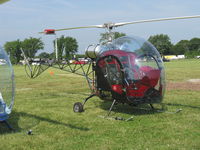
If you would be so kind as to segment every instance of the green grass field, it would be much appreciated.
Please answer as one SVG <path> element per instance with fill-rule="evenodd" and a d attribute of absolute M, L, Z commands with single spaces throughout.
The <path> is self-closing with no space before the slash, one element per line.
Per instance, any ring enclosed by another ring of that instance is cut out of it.
<path fill-rule="evenodd" d="M 134 116 L 133 120 L 129 122 L 104 119 L 98 116 L 105 115 L 110 106 L 111 102 L 105 102 L 96 97 L 89 100 L 85 106 L 85 112 L 81 113 L 74 113 L 72 109 L 74 103 L 79 101 L 81 102 L 88 96 L 90 92 L 87 86 L 86 80 L 80 76 L 67 73 L 50 68 L 36 79 L 29 79 L 26 75 L 22 66 L 14 66 L 16 83 L 16 95 L 15 104 L 11 115 L 8 121 L 17 131 L 11 132 L 2 124 L 0 124 L 0 150 L 9 150 L 13 149 L 20 150 L 30 150 L 28 149 L 38 150 L 42 149 L 52 150 L 91 149 L 91 150 L 98 149 L 102 150 L 111 149 L 143 149 L 157 150 L 164 149 L 184 149 L 182 150 L 200 149 L 200 83 L 191 83 L 187 81 L 190 79 L 200 79 L 200 60 L 180 60 L 165 63 L 166 71 L 166 77 L 168 85 L 165 95 L 164 102 L 169 112 L 174 112 L 178 109 L 182 109 L 181 112 L 173 114 L 165 112 L 160 113 L 147 109 L 134 108 L 126 105 L 117 105 L 114 109 L 111 115 L 128 118 Z M 26 135 L 29 129 L 33 130 L 33 135 Z M 54 75 L 49 74 L 50 70 L 54 72 Z"/>

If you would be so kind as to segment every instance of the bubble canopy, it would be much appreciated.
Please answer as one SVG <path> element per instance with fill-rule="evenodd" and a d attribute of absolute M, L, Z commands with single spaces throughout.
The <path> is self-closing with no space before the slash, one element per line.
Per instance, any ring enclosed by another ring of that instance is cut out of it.
<path fill-rule="evenodd" d="M 2 121 L 7 119 L 9 114 L 11 113 L 14 102 L 15 87 L 14 80 L 14 74 L 13 70 L 12 65 L 7 54 L 4 50 L 4 49 L 0 47 L 0 121 Z"/>
<path fill-rule="evenodd" d="M 155 47 L 149 42 L 143 39 L 138 37 L 133 37 L 125 36 L 114 40 L 110 43 L 100 46 L 99 57 L 99 65 L 102 70 L 108 70 L 111 72 L 109 78 L 107 79 L 109 83 L 111 88 L 114 87 L 112 90 L 118 93 L 123 93 L 122 89 L 126 88 L 126 96 L 129 100 L 134 101 L 137 99 L 139 100 L 143 99 L 143 100 L 151 98 L 152 99 L 148 101 L 151 103 L 161 102 L 163 98 L 165 89 L 165 74 L 163 62 L 161 57 L 159 53 Z M 117 64 L 121 65 L 121 69 L 118 69 Z M 109 60 L 109 56 L 115 56 L 111 58 Z M 111 73 L 114 69 L 113 74 Z"/>
<path fill-rule="evenodd" d="M 160 54 L 159 53 L 155 47 L 149 42 L 139 37 L 133 36 L 124 36 L 122 37 L 121 37 L 108 44 L 104 45 L 102 45 L 100 49 L 100 53 L 98 54 L 101 54 L 106 51 L 113 50 L 120 50 L 128 52 L 132 52 L 138 55 L 149 54 L 156 56 L 157 58 L 161 58 Z"/>

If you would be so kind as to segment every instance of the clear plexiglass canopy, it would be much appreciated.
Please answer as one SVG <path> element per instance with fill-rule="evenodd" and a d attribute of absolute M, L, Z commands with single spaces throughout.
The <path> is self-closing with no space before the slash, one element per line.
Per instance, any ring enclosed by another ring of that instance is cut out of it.
<path fill-rule="evenodd" d="M 0 120 L 3 120 L 7 115 L 11 113 L 12 108 L 14 101 L 15 86 L 14 83 L 14 74 L 13 69 L 11 63 L 7 54 L 4 50 L 4 49 L 0 47 Z"/>
<path fill-rule="evenodd" d="M 134 36 L 124 36 L 112 41 L 111 43 L 107 44 L 101 46 L 100 50 L 100 54 L 106 51 L 112 50 L 116 50 L 116 49 L 128 52 L 133 52 L 139 56 L 140 55 L 149 54 L 154 56 L 158 59 L 159 59 L 160 61 L 161 57 L 159 53 L 155 47 L 149 42 L 145 40 L 142 38 Z"/>
<path fill-rule="evenodd" d="M 123 68 L 124 76 L 124 80 L 126 81 L 127 85 L 128 96 L 136 98 L 143 98 L 147 95 L 152 98 L 159 99 L 160 102 L 164 94 L 165 88 L 165 74 L 163 62 L 161 56 L 155 47 L 149 42 L 141 38 L 133 36 L 133 37 L 128 36 L 124 36 L 112 41 L 113 42 L 101 45 L 99 53 L 100 57 L 112 55 L 116 56 L 120 62 Z M 117 74 L 117 68 L 112 63 L 108 63 L 107 67 L 111 70 L 115 69 L 115 74 Z M 119 83 L 120 80 L 115 79 L 115 77 L 111 77 L 109 80 L 113 85 Z M 153 94 L 149 95 L 149 93 L 157 93 Z M 140 94 L 135 94 L 133 93 L 142 93 Z M 135 89 L 131 88 L 135 86 Z M 160 95 L 160 98 L 157 96 Z"/>

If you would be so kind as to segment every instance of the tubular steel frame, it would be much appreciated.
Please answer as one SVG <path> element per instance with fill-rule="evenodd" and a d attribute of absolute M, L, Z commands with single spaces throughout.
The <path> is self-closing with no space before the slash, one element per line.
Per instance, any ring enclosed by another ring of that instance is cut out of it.
<path fill-rule="evenodd" d="M 41 59 L 36 61 L 32 59 L 28 60 L 25 57 L 25 70 L 27 75 L 31 78 L 35 78 L 37 77 L 50 67 L 62 70 L 68 72 L 83 76 L 86 78 L 88 85 L 92 93 L 96 92 L 95 91 L 95 74 L 94 69 L 95 65 L 95 61 L 92 60 L 87 63 L 83 64 L 82 65 L 80 61 L 76 61 L 75 63 L 71 63 L 68 61 L 63 61 L 47 60 L 43 60 Z"/>

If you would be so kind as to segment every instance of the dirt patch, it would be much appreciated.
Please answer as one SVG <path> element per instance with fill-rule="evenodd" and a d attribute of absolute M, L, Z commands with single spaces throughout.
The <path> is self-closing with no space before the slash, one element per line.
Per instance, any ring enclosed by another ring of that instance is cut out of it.
<path fill-rule="evenodd" d="M 200 83 L 200 79 L 189 79 L 188 82 L 196 83 Z"/>
<path fill-rule="evenodd" d="M 166 88 L 168 90 L 189 90 L 200 91 L 200 82 L 168 82 Z"/>

